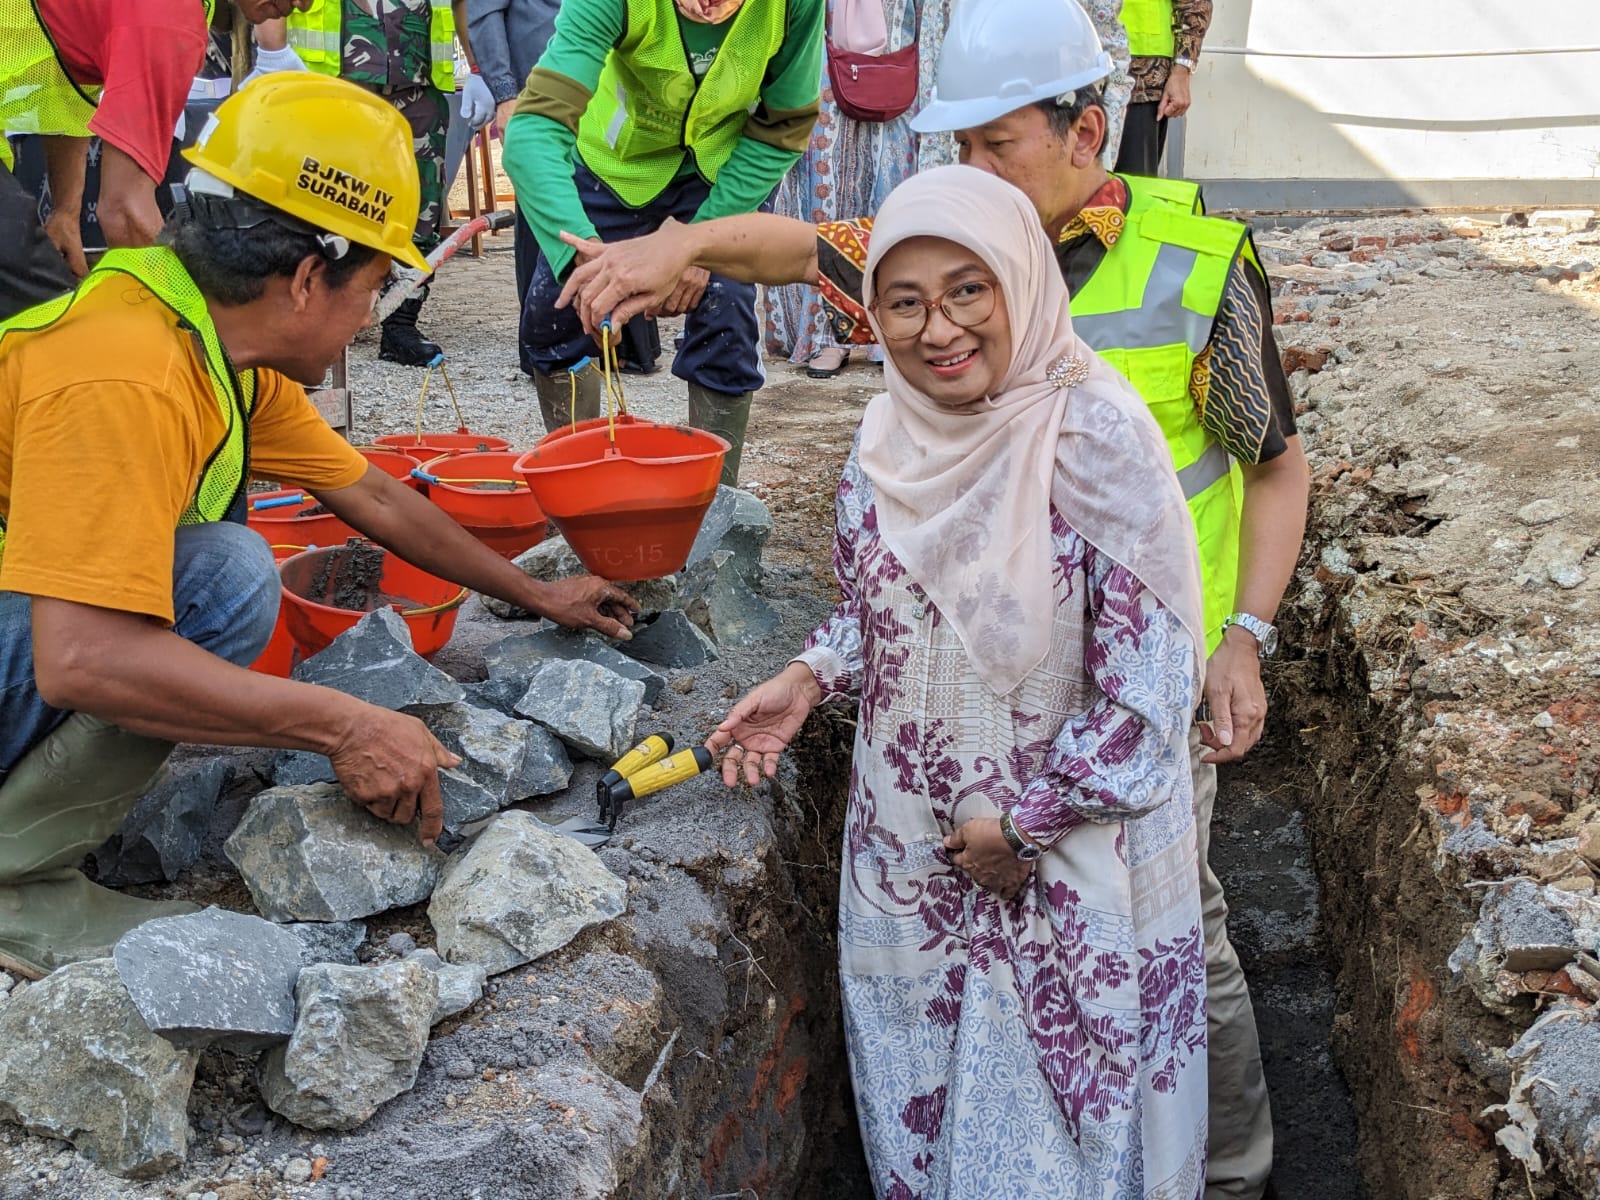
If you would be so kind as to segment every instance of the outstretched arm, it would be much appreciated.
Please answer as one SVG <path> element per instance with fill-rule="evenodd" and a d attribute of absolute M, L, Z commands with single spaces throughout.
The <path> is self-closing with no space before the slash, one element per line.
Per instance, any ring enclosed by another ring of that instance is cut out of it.
<path fill-rule="evenodd" d="M 695 266 L 736 281 L 769 285 L 818 282 L 817 227 L 807 222 L 772 214 L 755 212 L 688 224 L 669 220 L 653 233 L 640 238 L 607 244 L 563 232 L 562 239 L 577 251 L 582 263 L 571 272 L 557 306 L 573 305 L 591 333 L 607 318 L 617 327 L 636 314 L 663 304 L 678 284 L 685 271 Z"/>

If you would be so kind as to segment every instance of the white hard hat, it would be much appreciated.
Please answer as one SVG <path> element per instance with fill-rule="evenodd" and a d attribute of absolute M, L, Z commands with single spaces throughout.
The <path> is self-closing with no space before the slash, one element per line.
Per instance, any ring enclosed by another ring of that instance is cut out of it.
<path fill-rule="evenodd" d="M 974 128 L 1040 100 L 1049 100 L 1107 78 L 1114 69 L 1109 55 L 1102 47 L 1088 15 L 1076 0 L 956 0 L 940 53 L 931 101 L 909 122 L 914 131 L 925 133 Z"/>

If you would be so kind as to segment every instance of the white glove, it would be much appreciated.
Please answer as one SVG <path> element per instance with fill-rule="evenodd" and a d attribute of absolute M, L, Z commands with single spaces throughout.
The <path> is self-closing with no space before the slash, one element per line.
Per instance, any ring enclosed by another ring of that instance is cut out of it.
<path fill-rule="evenodd" d="M 277 50 L 257 49 L 255 67 L 244 79 L 245 85 L 264 75 L 283 71 L 307 69 L 299 55 L 289 46 Z"/>
<path fill-rule="evenodd" d="M 461 114 L 463 119 L 471 129 L 475 130 L 480 128 L 491 120 L 495 111 L 495 102 L 488 86 L 479 74 L 468 74 L 461 95 Z"/>

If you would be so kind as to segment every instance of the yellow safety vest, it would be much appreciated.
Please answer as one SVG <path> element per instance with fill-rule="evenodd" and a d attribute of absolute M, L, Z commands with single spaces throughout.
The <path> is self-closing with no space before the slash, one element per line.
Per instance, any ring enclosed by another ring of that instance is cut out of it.
<path fill-rule="evenodd" d="M 88 128 L 101 88 L 78 86 L 67 73 L 48 31 L 42 25 L 33 0 L 0 0 L 0 132 L 47 134 L 80 137 L 90 136 Z M 10 170 L 13 158 L 4 137 L 0 135 L 0 163 Z"/>
<path fill-rule="evenodd" d="M 1142 396 L 1162 429 L 1195 525 L 1199 549 L 1208 655 L 1222 639 L 1222 621 L 1232 612 L 1237 581 L 1243 477 L 1237 463 L 1204 427 L 1189 387 L 1196 357 L 1207 347 L 1233 262 L 1242 254 L 1259 270 L 1244 224 L 1203 215 L 1197 185 L 1186 181 L 1123 176 L 1131 196 L 1122 235 L 1071 301 L 1074 331 L 1127 378 Z"/>
<path fill-rule="evenodd" d="M 4 133 L 89 137 L 88 123 L 102 89 L 98 86 L 80 86 L 68 74 L 50 35 L 38 13 L 35 0 L 0 0 L 0 166 L 10 169 L 14 163 Z M 214 0 L 201 0 L 208 26 L 214 13 Z"/>
<path fill-rule="evenodd" d="M 326 75 L 339 76 L 342 62 L 342 22 L 343 0 L 314 0 L 304 12 L 292 11 L 287 19 L 290 45 L 310 70 Z M 454 16 L 450 0 L 430 0 L 429 29 L 430 78 L 434 87 L 447 92 L 455 91 L 454 71 L 455 35 Z"/>
<path fill-rule="evenodd" d="M 1121 19 L 1128 35 L 1130 56 L 1149 56 L 1171 58 L 1175 53 L 1176 43 L 1172 0 L 1124 0 Z"/>
<path fill-rule="evenodd" d="M 626 26 L 621 41 L 609 52 L 593 96 L 578 125 L 578 148 L 583 161 L 630 206 L 641 207 L 659 195 L 679 172 L 687 153 L 701 177 L 711 184 L 732 153 L 760 92 L 768 66 L 784 42 L 787 24 L 787 0 L 750 0 L 741 7 L 704 78 L 697 79 L 687 57 L 674 0 L 628 0 Z"/>
<path fill-rule="evenodd" d="M 0 324 L 0 358 L 19 335 L 35 334 L 68 317 L 75 306 L 96 288 L 118 276 L 130 277 L 177 314 L 181 328 L 198 338 L 215 398 L 227 426 L 223 438 L 208 456 L 190 502 L 180 519 L 180 524 L 196 524 L 226 520 L 243 521 L 249 457 L 249 433 L 256 395 L 256 371 L 236 372 L 223 347 L 201 293 L 174 253 L 166 247 L 109 250 L 73 292 L 29 309 Z M 0 557 L 5 547 L 4 514 L 0 514 Z"/>

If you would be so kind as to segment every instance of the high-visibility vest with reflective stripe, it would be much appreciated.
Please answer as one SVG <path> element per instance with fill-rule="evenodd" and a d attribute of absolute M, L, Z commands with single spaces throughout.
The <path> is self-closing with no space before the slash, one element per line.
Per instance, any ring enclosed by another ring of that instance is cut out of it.
<path fill-rule="evenodd" d="M 1129 52 L 1131 56 L 1150 56 L 1170 58 L 1174 56 L 1176 44 L 1172 0 L 1124 0 L 1121 18 L 1129 39 Z"/>
<path fill-rule="evenodd" d="M 77 86 L 61 63 L 54 43 L 40 21 L 33 0 L 0 0 L 0 163 L 9 169 L 13 162 L 3 132 L 89 137 L 88 121 L 92 117 L 101 88 Z"/>
<path fill-rule="evenodd" d="M 291 12 L 287 20 L 290 45 L 310 70 L 332 76 L 339 76 L 342 60 L 342 0 L 313 0 L 306 10 Z M 430 78 L 432 85 L 446 92 L 455 91 L 454 73 L 455 33 L 454 16 L 450 0 L 430 0 L 429 28 Z"/>
<path fill-rule="evenodd" d="M 196 336 L 225 428 L 224 436 L 208 455 L 190 503 L 180 517 L 180 524 L 196 524 L 226 520 L 244 522 L 244 501 L 249 459 L 249 425 L 256 397 L 256 371 L 236 372 L 227 356 L 200 292 L 173 252 L 165 246 L 141 249 L 115 249 L 107 252 L 74 292 L 33 307 L 0 324 L 0 358 L 20 338 L 47 328 L 70 315 L 73 308 L 92 291 L 121 277 L 129 277 L 179 316 L 179 328 Z M 4 514 L 0 514 L 0 557 L 5 547 Z"/>
<path fill-rule="evenodd" d="M 595 91 L 578 125 L 578 148 L 584 163 L 630 206 L 641 207 L 659 195 L 678 173 L 688 153 L 701 177 L 711 184 L 732 153 L 760 92 L 769 64 L 785 40 L 788 6 L 786 0 L 747 0 L 736 16 L 704 77 L 697 81 L 687 57 L 674 0 L 628 0 L 626 27 L 621 41 L 609 52 Z"/>
<path fill-rule="evenodd" d="M 1195 525 L 1199 548 L 1208 654 L 1221 641 L 1223 620 L 1232 612 L 1237 580 L 1243 477 L 1237 464 L 1203 425 L 1189 387 L 1197 356 L 1207 347 L 1233 262 L 1243 253 L 1254 262 L 1245 225 L 1203 215 L 1197 185 L 1186 181 L 1123 176 L 1131 196 L 1122 235 L 1071 301 L 1074 331 L 1129 380 L 1142 396 L 1162 429 Z"/>

